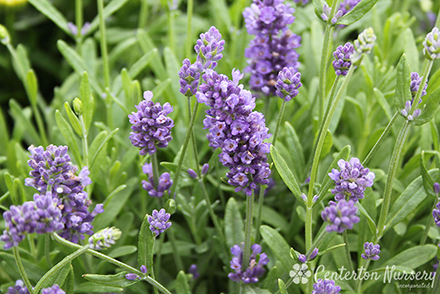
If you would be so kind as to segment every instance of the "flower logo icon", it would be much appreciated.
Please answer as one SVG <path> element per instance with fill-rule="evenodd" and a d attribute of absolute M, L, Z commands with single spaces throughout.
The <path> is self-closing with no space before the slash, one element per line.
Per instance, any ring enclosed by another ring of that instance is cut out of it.
<path fill-rule="evenodd" d="M 293 270 L 290 271 L 289 274 L 293 279 L 293 283 L 298 284 L 303 283 L 301 284 L 306 284 L 311 276 L 312 273 L 311 272 L 306 264 L 296 264 L 293 266 Z"/>

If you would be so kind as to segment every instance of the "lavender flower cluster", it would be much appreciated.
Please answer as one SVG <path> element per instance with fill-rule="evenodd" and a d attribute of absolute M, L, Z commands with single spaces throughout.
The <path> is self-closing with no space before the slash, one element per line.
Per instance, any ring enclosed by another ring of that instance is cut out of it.
<path fill-rule="evenodd" d="M 168 213 L 166 213 L 165 209 L 161 208 L 159 212 L 155 209 L 153 210 L 152 215 L 148 215 L 148 221 L 150 224 L 150 229 L 155 235 L 157 237 L 172 225 L 172 223 L 168 221 L 171 215 Z"/>
<path fill-rule="evenodd" d="M 29 291 L 22 280 L 17 280 L 15 286 L 13 287 L 9 287 L 7 292 L 5 293 L 8 294 L 29 294 Z M 65 294 L 65 290 L 64 292 L 57 284 L 55 284 L 51 287 L 42 289 L 40 294 Z"/>
<path fill-rule="evenodd" d="M 340 3 L 338 11 L 334 15 L 331 20 L 331 24 L 336 24 L 339 19 L 353 9 L 361 0 L 345 0 Z M 323 12 L 321 15 L 322 20 L 326 22 L 330 21 L 329 20 L 332 8 L 327 5 L 329 4 L 325 3 L 324 2 Z"/>
<path fill-rule="evenodd" d="M 354 52 L 354 46 L 349 42 L 348 42 L 343 46 L 341 45 L 337 47 L 336 51 L 333 54 L 333 55 L 335 59 L 333 62 L 333 66 L 337 75 L 341 75 L 346 76 L 350 67 L 351 67 L 351 57 Z"/>
<path fill-rule="evenodd" d="M 342 159 L 338 161 L 338 165 L 341 170 L 333 169 L 332 168 L 332 172 L 328 174 L 331 179 L 335 181 L 335 188 L 331 191 L 335 196 L 335 200 L 338 201 L 343 199 L 347 196 L 354 201 L 364 198 L 364 192 L 367 187 L 371 187 L 375 178 L 375 174 L 368 169 L 363 167 L 358 158 L 353 157 L 348 162 Z"/>
<path fill-rule="evenodd" d="M 19 206 L 11 205 L 10 210 L 3 213 L 6 221 L 6 228 L 0 238 L 5 243 L 4 248 L 8 249 L 16 245 L 24 239 L 26 234 L 34 233 L 43 234 L 62 230 L 60 235 L 64 238 L 76 243 L 81 239 L 85 238 L 83 234 L 93 235 L 93 227 L 91 223 L 96 215 L 103 212 L 103 205 L 98 203 L 92 213 L 87 210 L 91 203 L 88 194 L 84 190 L 85 186 L 91 184 L 88 168 L 84 167 L 76 177 L 77 167 L 71 164 L 70 158 L 67 152 L 67 146 L 57 146 L 51 145 L 46 148 L 30 146 L 29 150 L 31 154 L 28 163 L 33 170 L 28 174 L 32 177 L 25 180 L 25 185 L 36 188 L 40 193 L 34 195 L 34 201 L 29 201 Z"/>
<path fill-rule="evenodd" d="M 343 233 L 347 229 L 352 229 L 355 223 L 359 223 L 360 219 L 356 214 L 358 209 L 354 204 L 354 200 L 345 201 L 347 200 L 341 200 L 338 202 L 330 201 L 329 206 L 325 207 L 321 214 L 323 220 L 328 222 L 326 229 L 329 233 L 334 231 L 339 233 Z"/>
<path fill-rule="evenodd" d="M 224 41 L 219 31 L 215 27 L 211 27 L 207 32 L 201 34 L 194 48 L 197 54 L 197 61 L 192 65 L 189 59 L 184 59 L 183 64 L 179 72 L 180 92 L 188 97 L 196 94 L 199 83 L 200 75 L 207 69 L 215 69 L 217 62 L 224 56 L 220 53 L 224 50 Z"/>
<path fill-rule="evenodd" d="M 143 167 L 143 172 L 148 175 L 148 180 L 143 180 L 142 183 L 142 187 L 147 191 L 150 196 L 155 197 L 163 197 L 164 193 L 171 188 L 173 182 L 170 177 L 170 175 L 167 171 L 159 176 L 158 183 L 155 183 L 154 180 L 152 164 L 150 163 L 145 163 Z"/>
<path fill-rule="evenodd" d="M 440 32 L 439 28 L 435 27 L 434 27 L 432 31 L 428 33 L 423 43 L 424 48 L 423 52 L 426 58 L 430 60 L 440 59 Z"/>
<path fill-rule="evenodd" d="M 361 255 L 363 259 L 369 259 L 377 261 L 380 257 L 379 255 L 381 251 L 380 250 L 380 246 L 379 244 L 375 245 L 371 242 L 366 242 L 364 245 L 364 253 L 362 254 Z"/>
<path fill-rule="evenodd" d="M 301 38 L 288 30 L 287 26 L 293 23 L 295 19 L 293 16 L 294 10 L 289 3 L 284 3 L 284 0 L 254 0 L 250 7 L 246 8 L 243 14 L 248 33 L 256 36 L 250 43 L 248 47 L 245 51 L 245 56 L 248 60 L 249 65 L 244 71 L 251 73 L 250 84 L 251 89 L 263 93 L 264 96 L 275 95 L 276 90 L 275 85 L 277 79 L 277 75 L 284 67 L 292 67 L 296 71 L 299 66 L 298 58 L 299 56 L 295 49 L 300 46 Z"/>
<path fill-rule="evenodd" d="M 317 283 L 314 284 L 312 294 L 336 294 L 340 293 L 341 289 L 341 287 L 334 284 L 336 283 L 332 280 L 324 279 L 326 280 L 318 279 Z"/>
<path fill-rule="evenodd" d="M 300 81 L 302 75 L 292 67 L 289 68 L 285 67 L 278 74 L 277 82 L 275 86 L 276 90 L 276 95 L 285 101 L 289 101 L 293 98 L 297 96 L 299 92 L 298 88 L 299 89 L 302 85 Z"/>
<path fill-rule="evenodd" d="M 261 246 L 257 244 L 253 244 L 251 248 L 252 250 L 249 261 L 249 266 L 245 269 L 242 268 L 243 262 L 243 250 L 241 246 L 235 245 L 231 248 L 231 252 L 233 257 L 230 263 L 230 267 L 236 272 L 234 273 L 229 273 L 228 276 L 231 280 L 239 283 L 241 282 L 246 284 L 258 282 L 260 277 L 264 274 L 265 271 L 263 267 L 265 265 L 269 262 L 269 260 L 266 254 L 262 252 Z"/>
<path fill-rule="evenodd" d="M 160 103 L 156 103 L 152 102 L 153 94 L 150 90 L 149 91 L 144 92 L 144 100 L 138 105 L 136 105 L 137 111 L 128 116 L 129 120 L 132 125 L 132 131 L 129 137 L 134 146 L 140 148 L 140 155 L 153 154 L 156 152 L 157 147 L 162 148 L 166 147 L 171 140 L 171 130 L 174 125 L 174 121 L 167 115 L 173 111 L 173 107 L 168 102 L 161 106 Z"/>
<path fill-rule="evenodd" d="M 263 114 L 252 110 L 255 108 L 255 99 L 249 91 L 243 89 L 239 82 L 243 76 L 237 69 L 232 72 L 233 79 L 231 82 L 228 77 L 208 69 L 203 76 L 204 81 L 196 95 L 199 103 L 204 103 L 211 108 L 206 111 L 204 123 L 205 128 L 209 129 L 208 139 L 212 148 L 221 148 L 222 152 L 219 156 L 223 165 L 231 168 L 227 175 L 229 183 L 236 187 L 236 192 L 243 190 L 249 197 L 258 185 L 264 185 L 269 183 L 270 170 L 266 155 L 269 151 L 269 143 L 264 143 L 263 140 L 269 138 L 268 129 L 265 125 L 265 120 Z"/>

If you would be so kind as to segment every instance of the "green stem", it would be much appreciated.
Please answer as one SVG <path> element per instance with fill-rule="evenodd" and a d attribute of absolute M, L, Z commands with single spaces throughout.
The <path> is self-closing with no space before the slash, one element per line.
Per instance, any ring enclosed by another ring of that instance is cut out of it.
<path fill-rule="evenodd" d="M 319 118 L 318 122 L 321 123 L 323 120 L 324 111 L 325 97 L 325 89 L 326 79 L 327 67 L 331 42 L 331 38 L 334 28 L 333 26 L 327 24 L 325 30 L 324 41 L 322 49 L 321 60 L 320 70 L 319 77 L 319 97 L 318 104 L 319 114 Z M 333 4 L 332 11 L 333 13 L 333 9 L 334 5 Z M 333 14 L 332 12 L 330 18 Z"/>
<path fill-rule="evenodd" d="M 79 119 L 81 125 L 83 137 L 82 136 L 83 149 L 83 153 L 85 166 L 89 167 L 89 158 L 88 141 L 87 136 L 88 136 L 84 121 L 84 119 L 82 115 L 81 116 L 80 114 Z"/>
<path fill-rule="evenodd" d="M 312 230 L 313 212 L 313 208 L 311 207 L 307 207 L 306 209 L 306 213 L 305 232 L 305 237 L 306 249 L 309 250 L 310 250 L 312 244 L 313 236 Z"/>
<path fill-rule="evenodd" d="M 159 186 L 159 167 L 157 157 L 157 152 L 154 153 L 150 155 L 150 156 L 152 163 L 153 175 L 154 183 L 154 187 L 156 190 Z"/>
<path fill-rule="evenodd" d="M 207 204 L 209 213 L 216 229 L 219 236 L 222 244 L 225 244 L 225 238 L 221 227 L 217 217 L 212 207 L 211 200 L 210 202 L 209 196 L 207 192 L 206 188 L 202 179 L 199 179 L 198 181 L 200 185 Z"/>
<path fill-rule="evenodd" d="M 403 147 L 407 137 L 409 129 L 409 123 L 406 119 L 401 130 L 398 135 L 394 148 L 390 162 L 388 173 L 387 180 L 384 193 L 382 207 L 378 224 L 378 230 L 377 239 L 381 238 L 385 229 L 385 224 L 390 204 L 392 194 L 393 186 L 394 179 L 396 174 L 399 167 L 400 158 L 402 154 Z"/>
<path fill-rule="evenodd" d="M 75 14 L 76 22 L 77 32 L 76 39 L 77 51 L 81 56 L 81 47 L 83 38 L 82 36 L 83 18 L 83 10 L 82 1 L 84 0 L 76 0 L 75 3 Z"/>
<path fill-rule="evenodd" d="M 78 250 L 67 256 L 49 270 L 38 282 L 34 289 L 35 293 L 39 293 L 42 287 L 49 277 L 53 275 L 63 267 L 74 260 L 74 259 L 78 257 L 84 253 L 89 249 L 89 245 L 84 245 L 86 246 L 79 246 Z"/>
<path fill-rule="evenodd" d="M 246 215 L 245 232 L 245 236 L 243 254 L 242 266 L 244 269 L 248 267 L 249 260 L 250 256 L 251 246 L 251 233 L 252 229 L 253 213 L 253 205 L 254 195 L 253 191 L 251 196 L 246 196 L 247 199 L 246 204 Z"/>
<path fill-rule="evenodd" d="M 399 115 L 396 111 L 393 116 L 387 125 L 380 137 L 376 142 L 365 158 L 362 163 L 363 166 L 366 166 L 378 150 L 391 130 L 394 124 L 394 123 Z"/>
<path fill-rule="evenodd" d="M 181 169 L 188 145 L 190 137 L 191 136 L 194 125 L 198 107 L 199 103 L 196 103 L 193 110 L 190 120 L 190 122 L 184 141 L 182 148 L 182 151 L 180 155 L 179 161 L 177 166 L 170 193 L 170 196 L 173 197 L 176 191 L 180 174 Z"/>
<path fill-rule="evenodd" d="M 262 209 L 264 201 L 264 191 L 265 193 L 266 186 L 260 186 L 260 188 L 258 204 L 256 219 L 256 226 L 255 243 L 258 243 L 259 241 L 260 234 L 258 234 L 260 226 L 261 226 L 261 219 Z"/>
<path fill-rule="evenodd" d="M 20 256 L 18 247 L 13 246 L 13 253 L 18 269 L 23 280 L 30 294 L 34 294 L 35 293 L 26 273 Z"/>
<path fill-rule="evenodd" d="M 52 267 L 52 263 L 50 257 L 50 238 L 48 234 L 46 234 L 45 237 L 45 242 L 44 246 L 45 252 L 45 256 L 47 263 L 50 268 Z"/>
<path fill-rule="evenodd" d="M 430 72 L 432 68 L 433 64 L 434 61 L 432 60 L 425 59 L 425 60 L 422 72 L 422 80 L 420 84 L 421 85 L 425 85 L 428 78 Z M 419 88 L 413 101 L 411 109 L 409 113 L 410 114 L 412 114 L 419 104 L 418 102 L 421 99 L 424 87 L 419 87 Z M 429 97 L 425 97 L 423 100 L 427 99 Z M 421 102 L 422 106 L 424 101 Z"/>
<path fill-rule="evenodd" d="M 363 279 L 359 279 L 358 281 L 357 288 L 357 293 L 361 294 L 361 290 Z M 367 270 L 371 261 L 369 258 L 366 262 L 364 269 L 365 272 L 367 272 Z M 363 261 L 364 263 L 364 259 L 362 259 L 361 268 L 362 266 Z"/>
<path fill-rule="evenodd" d="M 37 125 L 41 139 L 45 147 L 46 145 L 47 147 L 48 143 L 46 133 L 42 118 L 40 113 L 36 104 L 32 103 L 32 100 L 31 102 L 31 106 L 33 114 L 34 114 Z"/>
<path fill-rule="evenodd" d="M 141 0 L 141 4 L 139 17 L 138 26 L 139 29 L 145 28 L 147 23 L 148 17 L 148 4 L 147 0 Z"/>
<path fill-rule="evenodd" d="M 287 101 L 283 99 L 283 100 L 280 111 L 278 115 L 277 123 L 276 126 L 273 138 L 272 145 L 275 146 L 277 137 L 280 127 L 282 119 L 285 109 L 286 103 Z"/>
<path fill-rule="evenodd" d="M 306 253 L 306 256 L 309 258 L 310 255 L 314 249 L 319 247 L 320 244 L 324 237 L 325 236 L 328 234 L 325 229 L 323 229 L 321 230 L 316 238 L 314 239 L 312 244 Z"/>
<path fill-rule="evenodd" d="M 435 25 L 435 27 L 439 28 L 440 26 L 440 9 L 437 15 L 437 19 Z M 438 278 L 438 275 L 437 276 Z"/>
<path fill-rule="evenodd" d="M 104 5 L 103 0 L 98 0 L 98 12 L 99 16 L 100 38 L 101 51 L 104 73 L 103 71 L 104 76 L 105 88 L 109 88 L 110 86 L 110 72 L 109 67 L 108 54 L 106 38 L 106 30 L 103 9 L 104 11 Z M 77 29 L 80 30 L 80 28 Z"/>
<path fill-rule="evenodd" d="M 141 271 L 126 264 L 99 252 L 89 248 L 85 251 L 87 253 L 104 260 L 115 265 L 132 273 L 134 273 L 140 276 L 145 275 Z M 73 243 L 61 237 L 54 232 L 52 235 L 56 241 L 71 248 L 80 249 L 84 247 L 74 243 Z M 153 278 L 147 276 L 144 278 L 147 282 L 161 291 L 162 293 L 171 294 L 168 290 Z"/>
<path fill-rule="evenodd" d="M 192 49 L 192 41 L 193 43 L 192 36 L 192 26 L 193 6 L 193 0 L 188 0 L 187 3 L 187 32 L 185 48 L 185 55 L 188 59 L 189 58 L 191 57 Z"/>
<path fill-rule="evenodd" d="M 156 280 L 154 272 L 154 266 L 152 266 L 151 269 L 151 273 L 148 273 L 151 275 L 152 279 Z M 155 294 L 158 294 L 158 290 L 155 286 L 153 289 Z M 154 248 L 156 237 L 155 239 L 154 237 L 153 242 L 152 248 Z"/>
<path fill-rule="evenodd" d="M 350 272 L 354 272 L 353 265 L 349 249 L 348 234 L 346 229 L 343 233 L 344 240 L 345 244 L 344 249 L 345 247 L 345 253 L 349 264 L 349 268 Z"/>
<path fill-rule="evenodd" d="M 199 163 L 199 158 L 198 156 L 197 145 L 194 130 L 194 128 L 191 135 L 193 150 L 195 160 L 196 168 L 196 172 L 199 177 L 201 177 L 201 173 Z M 187 101 L 188 103 L 188 117 L 191 117 L 191 97 L 188 97 Z M 197 100 L 196 103 L 198 103 Z"/>
<path fill-rule="evenodd" d="M 173 53 L 176 53 L 176 41 L 174 25 L 174 20 L 175 12 L 171 10 L 169 8 L 167 13 L 168 19 L 168 43 L 169 47 Z"/>
<path fill-rule="evenodd" d="M 325 119 L 319 136 L 316 150 L 314 156 L 311 173 L 308 194 L 308 207 L 312 207 L 313 194 L 313 190 L 314 184 L 316 180 L 318 171 L 320 157 L 327 132 L 326 131 L 330 124 L 332 118 L 334 114 L 340 99 L 343 95 L 348 84 L 354 71 L 355 67 L 354 66 L 349 69 L 348 73 L 335 98 L 330 108 L 328 115 Z"/>

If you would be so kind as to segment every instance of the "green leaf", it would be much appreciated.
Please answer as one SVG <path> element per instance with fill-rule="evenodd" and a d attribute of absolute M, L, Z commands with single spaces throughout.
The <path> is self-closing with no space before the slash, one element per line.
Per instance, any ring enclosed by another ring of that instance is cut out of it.
<path fill-rule="evenodd" d="M 419 176 L 407 187 L 397 199 L 392 206 L 388 215 L 386 226 L 386 230 L 390 229 L 407 217 L 427 196 L 427 194 L 423 186 L 423 181 L 422 176 Z M 438 169 L 429 171 L 430 175 L 435 178 L 439 173 Z"/>
<path fill-rule="evenodd" d="M 130 272 L 124 271 L 113 275 L 109 275 L 89 274 L 84 274 L 82 277 L 89 281 L 100 284 L 113 287 L 119 287 L 124 288 L 132 285 L 138 282 L 140 280 L 127 280 L 124 276 Z"/>
<path fill-rule="evenodd" d="M 409 27 L 403 32 L 404 44 L 405 44 L 404 48 L 404 52 L 406 55 L 408 59 L 409 64 L 413 71 L 418 71 L 419 67 L 419 51 L 412 31 Z"/>
<path fill-rule="evenodd" d="M 288 145 L 290 148 L 293 161 L 297 164 L 295 166 L 296 176 L 300 176 L 304 169 L 305 164 L 304 153 L 301 142 L 300 141 L 296 132 L 292 125 L 288 122 L 286 122 L 285 125 L 286 130 L 287 134 L 287 138 L 286 138 Z"/>
<path fill-rule="evenodd" d="M 410 88 L 410 80 L 411 82 L 410 74 L 411 74 L 409 65 L 405 54 L 403 54 L 397 66 L 397 80 L 396 91 L 394 97 L 394 101 L 396 109 L 400 111 L 405 106 L 405 102 L 412 99 Z"/>
<path fill-rule="evenodd" d="M 16 123 L 20 123 L 25 129 L 28 135 L 31 137 L 32 141 L 35 145 L 41 145 L 41 140 L 34 126 L 31 122 L 24 114 L 23 110 L 19 105 L 14 99 L 9 100 L 9 104 L 12 116 L 14 119 Z"/>
<path fill-rule="evenodd" d="M 129 255 L 134 253 L 137 251 L 137 247 L 132 245 L 127 245 L 125 246 L 121 246 L 114 249 L 110 252 L 107 255 L 113 258 L 117 258 L 123 256 Z"/>
<path fill-rule="evenodd" d="M 113 130 L 109 135 L 107 131 L 103 131 L 98 134 L 92 143 L 90 147 L 89 156 L 89 160 L 90 164 L 89 169 L 91 169 L 96 159 L 102 150 L 104 150 L 104 146 L 106 146 L 107 142 L 112 138 L 119 129 L 117 128 Z"/>
<path fill-rule="evenodd" d="M 92 121 L 94 111 L 95 103 L 93 96 L 91 93 L 90 89 L 89 78 L 87 72 L 83 72 L 82 74 L 80 88 L 80 97 L 83 104 L 83 111 L 84 123 L 86 131 L 87 133 L 89 129 Z"/>
<path fill-rule="evenodd" d="M 288 294 L 286 286 L 284 282 L 282 281 L 284 280 L 278 279 L 278 283 L 279 289 L 281 294 Z"/>
<path fill-rule="evenodd" d="M 138 248 L 138 262 L 140 266 L 145 265 L 149 273 L 153 273 L 153 265 L 154 247 L 155 237 L 149 228 L 148 215 L 145 215 L 144 219 L 141 226 L 139 233 Z"/>
<path fill-rule="evenodd" d="M 322 0 L 313 0 L 313 4 L 315 8 L 315 13 L 318 18 L 318 19 L 322 20 L 321 16 L 323 12 L 323 7 L 325 2 Z"/>
<path fill-rule="evenodd" d="M 293 268 L 294 262 L 290 255 L 290 247 L 284 239 L 278 232 L 271 228 L 264 225 L 260 227 L 260 231 L 261 235 L 264 240 L 268 245 L 272 252 L 277 258 L 283 266 L 285 271 L 288 272 Z"/>
<path fill-rule="evenodd" d="M 393 267 L 393 265 L 407 267 L 413 269 L 415 269 L 424 264 L 432 260 L 436 255 L 438 246 L 430 244 L 426 245 L 416 246 L 411 248 L 404 251 L 385 262 L 384 267 L 388 265 Z"/>
<path fill-rule="evenodd" d="M 233 27 L 227 4 L 225 0 L 209 0 L 210 7 L 212 12 L 211 15 L 213 16 L 216 27 L 223 33 L 223 32 L 227 32 L 229 29 Z"/>
<path fill-rule="evenodd" d="M 367 218 L 367 221 L 371 231 L 374 236 L 376 233 L 376 225 L 374 221 L 363 206 L 358 202 L 357 201 L 356 205 L 361 213 L 362 214 Z"/>
<path fill-rule="evenodd" d="M 68 102 L 65 102 L 64 107 L 66 111 L 68 117 L 72 127 L 79 136 L 82 137 L 82 132 L 80 123 L 78 118 L 71 108 Z"/>
<path fill-rule="evenodd" d="M 18 205 L 20 204 L 20 202 L 18 198 L 17 192 L 15 188 L 13 183 L 14 183 L 15 178 L 7 172 L 4 175 L 5 183 L 10 194 L 10 198 L 11 198 L 13 204 Z"/>
<path fill-rule="evenodd" d="M 118 292 L 122 292 L 124 289 L 120 287 L 107 286 L 102 284 L 98 284 L 91 282 L 85 282 L 87 283 L 82 283 L 75 288 L 75 293 L 105 293 Z"/>
<path fill-rule="evenodd" d="M 328 129 L 327 132 L 324 142 L 321 152 L 320 159 L 322 159 L 330 152 L 331 148 L 333 145 L 333 139 L 330 131 Z"/>
<path fill-rule="evenodd" d="M 431 121 L 432 119 L 435 115 L 440 104 L 440 88 L 439 88 L 433 92 L 429 97 L 427 102 L 425 106 L 422 110 L 420 116 L 415 119 L 412 123 L 413 124 L 418 126 L 423 125 Z"/>
<path fill-rule="evenodd" d="M 59 285 L 63 285 L 63 284 L 67 277 L 71 269 L 71 262 L 68 262 L 68 263 L 55 272 L 42 282 L 41 285 L 40 289 L 42 289 L 50 287 L 55 284 Z"/>
<path fill-rule="evenodd" d="M 247 285 L 244 289 L 244 294 L 271 294 L 271 292 L 265 289 L 257 288 L 259 287 Z"/>
<path fill-rule="evenodd" d="M 29 0 L 28 2 L 32 5 L 39 11 L 53 22 L 62 30 L 66 33 L 70 35 L 72 35 L 68 28 L 67 21 L 64 16 L 60 13 L 60 11 L 47 0 Z"/>
<path fill-rule="evenodd" d="M 183 271 L 180 271 L 178 274 L 176 282 L 176 290 L 177 294 L 191 294 L 190 288 L 188 283 L 188 279 L 186 275 Z"/>
<path fill-rule="evenodd" d="M 275 164 L 276 168 L 284 182 L 298 200 L 298 201 L 304 205 L 304 202 L 301 197 L 302 191 L 301 193 L 300 186 L 292 171 L 290 170 L 285 161 L 282 157 L 278 152 L 276 148 L 272 145 L 271 146 L 271 155 Z"/>
<path fill-rule="evenodd" d="M 137 77 L 148 65 L 155 56 L 156 55 L 158 50 L 155 47 L 153 50 L 145 54 L 129 68 L 129 75 L 131 79 L 133 79 Z"/>
<path fill-rule="evenodd" d="M 232 196 L 228 201 L 226 205 L 225 214 L 225 231 L 226 241 L 228 248 L 229 248 L 244 241 L 244 227 L 243 220 L 236 201 Z"/>
<path fill-rule="evenodd" d="M 73 131 L 67 121 L 62 117 L 61 113 L 57 110 L 56 111 L 55 116 L 58 127 L 61 133 L 65 139 L 69 148 L 72 153 L 74 158 L 79 165 L 82 165 L 81 155 L 80 155 L 76 140 Z"/>
<path fill-rule="evenodd" d="M 66 279 L 62 288 L 65 290 L 66 294 L 73 294 L 74 292 L 75 279 L 73 266 L 71 264 L 68 275 Z"/>
<path fill-rule="evenodd" d="M 42 277 L 45 273 L 45 271 L 38 266 L 31 262 L 23 258 L 22 257 L 22 262 L 26 273 L 31 281 L 38 281 L 40 277 Z M 16 270 L 17 275 L 18 273 L 18 269 L 15 260 L 14 256 L 10 254 L 4 252 L 0 252 L 0 260 L 2 260 L 6 262 L 12 269 Z"/>
<path fill-rule="evenodd" d="M 390 120 L 392 116 L 393 115 L 391 111 L 388 103 L 385 98 L 383 94 L 379 89 L 375 88 L 373 88 L 377 101 L 384 111 L 388 119 Z"/>
<path fill-rule="evenodd" d="M 26 90 L 30 103 L 35 106 L 37 103 L 38 85 L 35 73 L 32 69 L 28 71 L 26 77 Z"/>
<path fill-rule="evenodd" d="M 66 43 L 62 40 L 58 40 L 57 45 L 58 48 L 60 52 L 75 71 L 76 72 L 82 76 L 85 71 L 86 73 L 87 68 L 83 60 L 74 49 L 73 49 Z M 102 93 L 103 91 L 100 87 L 99 85 L 94 78 L 90 76 L 89 79 L 92 86 L 94 90 L 98 93 Z"/>
<path fill-rule="evenodd" d="M 369 12 L 378 1 L 379 0 L 363 0 L 357 4 L 353 9 L 343 16 L 338 20 L 337 24 L 348 25 L 353 23 L 357 21 L 363 17 L 363 16 Z"/>

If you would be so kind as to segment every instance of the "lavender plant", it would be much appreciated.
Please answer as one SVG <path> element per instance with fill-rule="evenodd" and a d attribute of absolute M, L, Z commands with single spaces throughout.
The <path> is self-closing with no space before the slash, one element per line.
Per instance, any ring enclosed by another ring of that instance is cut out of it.
<path fill-rule="evenodd" d="M 440 68 L 439 17 L 440 4 L 435 1 L 402 1 L 355 0 L 315 1 L 300 0 L 206 1 L 94 1 L 0 0 L 0 265 L 0 293 L 196 293 L 284 294 L 289 293 L 403 293 L 408 289 L 422 293 L 439 293 L 438 267 L 440 214 L 440 148 L 439 140 Z"/>

